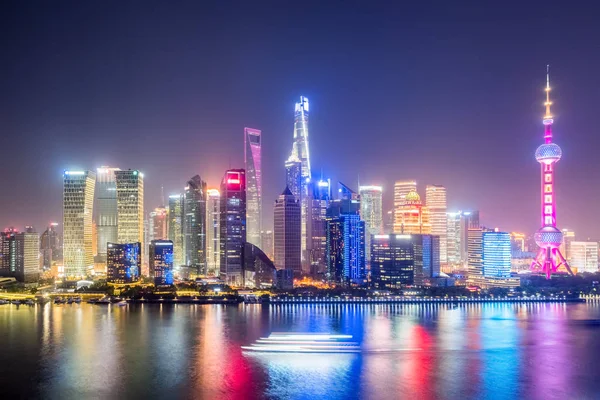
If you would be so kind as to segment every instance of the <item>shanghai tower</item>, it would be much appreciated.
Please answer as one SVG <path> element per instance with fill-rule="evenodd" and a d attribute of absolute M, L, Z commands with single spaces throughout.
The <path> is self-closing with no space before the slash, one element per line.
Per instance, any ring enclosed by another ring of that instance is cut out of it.
<path fill-rule="evenodd" d="M 538 253 L 531 266 L 531 270 L 544 273 L 547 279 L 562 266 L 571 274 L 573 274 L 565 258 L 559 250 L 563 237 L 562 232 L 556 227 L 556 206 L 555 177 L 554 173 L 557 162 L 561 159 L 562 151 L 558 145 L 552 142 L 552 132 L 553 118 L 550 109 L 551 104 L 550 95 L 549 74 L 547 69 L 546 84 L 546 100 L 545 104 L 546 113 L 543 119 L 544 129 L 544 143 L 536 149 L 535 158 L 541 165 L 541 222 L 542 226 L 535 234 L 535 241 L 539 248 Z"/>
<path fill-rule="evenodd" d="M 301 96 L 299 102 L 295 104 L 295 109 L 294 130 L 293 135 L 294 139 L 292 149 L 290 156 L 286 162 L 286 179 L 289 188 L 292 193 L 297 196 L 301 204 L 301 250 L 303 266 L 308 266 L 307 247 L 308 242 L 307 237 L 308 193 L 308 184 L 311 178 L 311 169 L 309 152 L 308 129 L 309 103 L 307 97 Z M 292 174 L 296 175 L 299 170 L 293 166 L 298 166 L 300 171 L 300 180 L 295 176 L 288 176 Z M 291 182 L 297 182 L 298 187 L 290 186 Z"/>

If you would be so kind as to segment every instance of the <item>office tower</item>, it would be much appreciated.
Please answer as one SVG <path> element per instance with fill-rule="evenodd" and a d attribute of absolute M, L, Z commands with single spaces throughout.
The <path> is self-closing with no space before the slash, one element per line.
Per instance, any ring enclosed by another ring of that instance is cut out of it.
<path fill-rule="evenodd" d="M 483 278 L 483 229 L 480 227 L 472 227 L 467 230 L 468 235 L 468 239 L 467 243 L 468 249 L 467 257 L 468 261 L 468 277 L 472 282 L 477 283 Z"/>
<path fill-rule="evenodd" d="M 118 220 L 117 197 L 115 172 L 120 169 L 103 166 L 97 169 L 96 186 L 95 192 L 96 198 L 96 205 L 95 218 L 97 233 L 97 251 L 98 261 L 102 263 L 106 263 L 106 251 L 108 242 L 118 242 Z"/>
<path fill-rule="evenodd" d="M 571 242 L 575 240 L 575 235 L 574 231 L 567 229 L 562 229 L 563 238 L 563 242 L 560 247 L 560 251 L 564 256 L 569 263 L 571 261 L 570 244 Z"/>
<path fill-rule="evenodd" d="M 168 237 L 173 243 L 173 262 L 175 267 L 178 267 L 184 264 L 184 249 L 183 226 L 183 194 L 178 194 L 169 196 L 169 210 L 168 214 L 169 218 L 168 229 Z"/>
<path fill-rule="evenodd" d="M 439 236 L 428 234 L 416 234 L 410 235 L 414 246 L 415 268 L 415 285 L 423 285 L 430 284 L 432 279 L 438 277 L 440 274 L 440 240 Z"/>
<path fill-rule="evenodd" d="M 19 282 L 30 283 L 35 282 L 39 279 L 40 273 L 39 251 L 40 245 L 38 234 L 32 229 L 26 229 L 26 232 L 19 232 L 12 228 L 6 230 L 1 234 L 2 244 L 2 254 L 0 272 L 0 276 L 13 277 Z"/>
<path fill-rule="evenodd" d="M 410 285 L 414 284 L 414 247 L 410 235 L 374 235 L 371 245 L 371 278 L 374 289 L 398 289 L 405 285 Z"/>
<path fill-rule="evenodd" d="M 331 189 L 331 183 L 329 179 L 321 179 L 318 181 L 313 182 L 311 186 L 309 214 L 308 225 L 311 243 L 308 247 L 310 248 L 310 259 L 311 269 L 310 273 L 313 275 L 321 275 L 325 274 L 327 266 L 326 257 L 326 213 L 332 198 Z"/>
<path fill-rule="evenodd" d="M 170 240 L 152 240 L 149 245 L 149 270 L 151 275 L 154 279 L 154 283 L 156 286 L 163 285 L 169 285 L 173 284 L 173 242 Z"/>
<path fill-rule="evenodd" d="M 394 185 L 394 205 L 393 214 L 394 222 L 394 229 L 396 229 L 395 225 L 396 221 L 396 212 L 399 208 L 403 206 L 406 199 L 407 194 L 411 192 L 417 192 L 417 181 L 396 181 Z"/>
<path fill-rule="evenodd" d="M 274 263 L 277 269 L 288 269 L 293 271 L 295 276 L 300 276 L 302 272 L 301 255 L 301 243 L 300 239 L 301 229 L 301 206 L 299 200 L 292 194 L 290 190 L 286 187 L 282 194 L 277 199 L 274 206 Z"/>
<path fill-rule="evenodd" d="M 447 218 L 446 214 L 447 210 L 447 204 L 446 187 L 439 185 L 426 185 L 426 207 L 428 208 L 429 212 L 431 227 L 431 234 L 436 235 L 440 237 L 440 261 L 443 265 L 447 263 Z"/>
<path fill-rule="evenodd" d="M 361 218 L 365 223 L 365 227 L 366 231 L 365 235 L 366 247 L 366 263 L 370 264 L 370 252 L 371 236 L 374 235 L 383 234 L 383 221 L 382 198 L 382 186 L 359 186 L 360 204 L 360 214 Z"/>
<path fill-rule="evenodd" d="M 232 169 L 226 171 L 221 183 L 220 212 L 220 276 L 227 284 L 235 286 L 244 286 L 243 257 L 244 245 L 246 241 L 246 190 L 245 171 L 242 169 Z"/>
<path fill-rule="evenodd" d="M 460 212 L 455 212 L 447 213 L 447 263 L 454 266 L 462 265 L 462 256 L 461 252 L 462 244 L 462 231 L 461 227 L 462 213 Z"/>
<path fill-rule="evenodd" d="M 326 226 L 326 245 L 327 277 L 330 281 L 341 284 L 363 284 L 366 274 L 365 255 L 365 223 L 360 218 L 359 212 L 360 208 L 360 202 L 348 196 L 344 198 L 332 201 L 327 209 Z"/>
<path fill-rule="evenodd" d="M 70 280 L 82 278 L 86 276 L 89 268 L 93 267 L 92 215 L 96 175 L 91 171 L 64 171 L 63 208 L 63 260 L 65 277 Z"/>
<path fill-rule="evenodd" d="M 506 232 L 482 232 L 482 271 L 485 278 L 509 278 L 511 270 L 511 243 L 510 234 Z"/>
<path fill-rule="evenodd" d="M 510 234 L 511 250 L 512 253 L 521 253 L 526 251 L 525 242 L 526 235 L 523 233 L 515 232 L 511 232 Z"/>
<path fill-rule="evenodd" d="M 57 230 L 58 223 L 51 223 L 48 227 L 42 234 L 40 238 L 40 250 L 42 258 L 42 266 L 44 270 L 50 269 L 55 262 L 59 261 L 62 257 L 61 251 L 60 236 Z"/>
<path fill-rule="evenodd" d="M 244 130 L 244 152 L 246 176 L 246 188 L 247 214 L 246 218 L 247 222 L 247 241 L 261 248 L 260 235 L 262 224 L 262 182 L 261 159 L 261 131 L 256 129 L 246 128 Z"/>
<path fill-rule="evenodd" d="M 269 230 L 266 230 L 261 232 L 261 242 L 263 247 L 262 249 L 268 257 L 269 259 L 273 260 L 274 258 L 274 235 L 273 231 Z"/>
<path fill-rule="evenodd" d="M 220 272 L 220 192 L 216 189 L 208 189 L 207 192 L 206 230 L 207 275 L 212 276 L 218 276 Z"/>
<path fill-rule="evenodd" d="M 384 231 L 385 233 L 389 233 L 393 232 L 394 228 L 394 209 L 390 210 L 388 210 L 385 215 L 384 224 Z"/>
<path fill-rule="evenodd" d="M 118 220 L 117 223 L 117 239 L 119 243 L 144 243 L 144 191 L 143 174 L 136 170 L 114 170 L 116 183 Z"/>
<path fill-rule="evenodd" d="M 197 175 L 188 181 L 184 194 L 184 218 L 183 222 L 185 262 L 187 266 L 193 267 L 197 274 L 206 274 L 206 208 L 207 184 Z"/>
<path fill-rule="evenodd" d="M 301 206 L 302 229 L 301 234 L 301 244 L 303 265 L 309 264 L 309 245 L 307 225 L 309 200 L 308 199 L 308 185 L 311 180 L 311 169 L 309 153 L 309 143 L 308 139 L 309 135 L 308 127 L 309 103 L 306 97 L 300 96 L 300 102 L 295 104 L 294 135 L 294 139 L 291 153 L 285 165 L 287 178 L 287 185 L 291 192 L 299 198 Z M 300 178 L 297 178 L 299 168 Z"/>
<path fill-rule="evenodd" d="M 598 242 L 593 242 L 571 241 L 570 243 L 571 267 L 577 268 L 577 272 L 581 273 L 585 272 L 592 273 L 598 272 Z"/>
<path fill-rule="evenodd" d="M 556 163 L 561 159 L 562 151 L 558 145 L 552 142 L 552 130 L 553 118 L 550 109 L 551 104 L 550 97 L 549 74 L 547 70 L 546 81 L 546 111 L 543 121 L 545 128 L 544 137 L 545 143 L 536 148 L 535 157 L 541 166 L 542 203 L 541 208 L 542 213 L 541 218 L 542 227 L 535 233 L 535 240 L 540 249 L 531 266 L 532 270 L 544 273 L 547 279 L 562 266 L 566 269 L 568 273 L 572 274 L 569 265 L 559 249 L 563 240 L 562 233 L 556 226 L 556 195 L 554 191 L 554 172 Z"/>
<path fill-rule="evenodd" d="M 133 243 L 107 243 L 107 282 L 115 284 L 120 284 L 133 283 L 139 281 L 141 270 L 141 242 Z"/>
<path fill-rule="evenodd" d="M 395 214 L 394 232 L 400 234 L 431 234 L 431 227 L 429 211 L 427 207 L 423 206 L 420 197 L 416 191 L 412 191 L 404 196 L 404 199 L 396 209 Z"/>
<path fill-rule="evenodd" d="M 166 239 L 168 238 L 168 210 L 164 207 L 157 207 L 150 213 L 149 218 L 149 234 L 148 243 L 153 240 Z"/>

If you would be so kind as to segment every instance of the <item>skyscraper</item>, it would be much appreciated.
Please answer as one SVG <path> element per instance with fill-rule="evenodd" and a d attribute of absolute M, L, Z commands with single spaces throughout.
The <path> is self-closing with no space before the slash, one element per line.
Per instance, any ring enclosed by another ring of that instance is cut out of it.
<path fill-rule="evenodd" d="M 426 206 L 429 211 L 431 227 L 431 233 L 440 237 L 440 260 L 441 264 L 446 264 L 447 262 L 447 204 L 446 187 L 439 185 L 426 185 Z"/>
<path fill-rule="evenodd" d="M 371 278 L 373 283 L 373 287 L 377 289 L 398 289 L 405 285 L 410 285 L 414 284 L 414 275 L 415 271 L 414 258 L 414 247 L 411 239 L 411 235 L 387 235 L 374 235 L 372 243 L 371 256 Z"/>
<path fill-rule="evenodd" d="M 510 234 L 506 232 L 497 232 L 482 232 L 482 271 L 485 278 L 509 278 L 511 270 L 511 243 Z"/>
<path fill-rule="evenodd" d="M 407 194 L 411 192 L 417 192 L 417 182 L 411 180 L 407 181 L 396 181 L 394 187 L 394 215 L 398 209 L 404 204 Z M 395 222 L 395 215 L 394 220 Z"/>
<path fill-rule="evenodd" d="M 262 182 L 261 159 L 261 131 L 256 129 L 248 128 L 244 128 L 244 138 L 245 144 L 244 149 L 246 176 L 247 222 L 247 241 L 261 248 L 261 239 L 260 234 L 262 226 Z"/>
<path fill-rule="evenodd" d="M 348 197 L 332 201 L 327 209 L 326 230 L 327 279 L 333 282 L 343 284 L 363 284 L 366 274 L 365 255 L 365 223 L 360 218 L 359 212 L 360 208 L 360 201 Z"/>
<path fill-rule="evenodd" d="M 144 243 L 144 189 L 143 174 L 136 170 L 114 170 L 116 182 L 118 222 L 117 237 L 119 243 Z"/>
<path fill-rule="evenodd" d="M 220 212 L 220 276 L 227 284 L 235 286 L 244 286 L 244 273 L 243 269 L 244 261 L 243 253 L 246 240 L 246 189 L 245 170 L 241 169 L 234 169 L 226 171 L 221 183 Z"/>
<path fill-rule="evenodd" d="M 598 264 L 598 242 L 594 242 L 570 241 L 571 265 L 576 268 L 578 272 L 596 273 L 599 269 Z"/>
<path fill-rule="evenodd" d="M 173 262 L 175 267 L 178 267 L 184 264 L 184 255 L 183 224 L 183 195 L 178 194 L 169 196 L 169 210 L 168 237 L 173 243 Z"/>
<path fill-rule="evenodd" d="M 360 203 L 361 207 L 360 212 L 361 219 L 365 221 L 366 237 L 366 263 L 370 264 L 371 244 L 371 235 L 383 234 L 383 217 L 382 194 L 382 186 L 359 186 Z"/>
<path fill-rule="evenodd" d="M 218 276 L 220 272 L 220 192 L 216 189 L 207 189 L 206 232 L 207 275 L 212 276 Z"/>
<path fill-rule="evenodd" d="M 98 261 L 102 263 L 106 263 L 107 242 L 118 242 L 118 221 L 117 198 L 115 171 L 120 169 L 114 168 L 104 166 L 97 169 L 96 190 L 95 188 L 96 200 L 96 206 L 95 217 L 97 233 L 97 251 Z"/>
<path fill-rule="evenodd" d="M 8 229 L 1 233 L 2 245 L 2 257 L 0 260 L 0 276 L 14 277 L 18 281 L 27 283 L 36 282 L 39 278 L 40 273 L 39 252 L 39 236 L 35 231 L 26 229 L 26 232 L 19 232 L 14 229 Z"/>
<path fill-rule="evenodd" d="M 463 239 L 461 225 L 462 213 L 460 212 L 453 212 L 447 213 L 447 263 L 453 266 L 458 266 L 463 263 L 461 251 Z"/>
<path fill-rule="evenodd" d="M 416 285 L 423 285 L 430 284 L 432 279 L 439 276 L 440 272 L 440 241 L 439 236 L 428 234 L 416 234 L 414 235 L 410 235 L 414 247 L 415 267 L 415 272 L 414 276 Z"/>
<path fill-rule="evenodd" d="M 294 196 L 287 186 L 275 202 L 274 211 L 274 264 L 279 269 L 285 269 L 292 270 L 296 276 L 300 276 L 302 271 L 301 256 L 301 244 L 300 240 L 301 226 L 301 208 L 299 200 Z"/>
<path fill-rule="evenodd" d="M 161 206 L 154 209 L 150 214 L 149 223 L 150 223 L 149 230 L 149 241 L 163 239 L 168 239 L 168 211 L 165 207 Z"/>
<path fill-rule="evenodd" d="M 70 280 L 86 277 L 88 268 L 93 267 L 92 216 L 96 175 L 91 171 L 64 171 L 63 208 L 63 257 L 65 277 Z"/>
<path fill-rule="evenodd" d="M 483 229 L 480 227 L 470 227 L 467 232 L 468 236 L 468 240 L 467 244 L 468 248 L 468 276 L 470 281 L 475 284 L 480 283 L 483 278 Z"/>
<path fill-rule="evenodd" d="M 301 244 L 303 265 L 309 265 L 309 241 L 307 238 L 307 225 L 309 201 L 308 196 L 308 185 L 311 180 L 311 169 L 309 151 L 309 133 L 308 129 L 309 103 L 306 97 L 300 96 L 300 102 L 295 104 L 294 135 L 294 140 L 290 156 L 286 162 L 287 185 L 291 192 L 299 198 L 301 206 L 302 229 L 301 234 Z M 296 194 L 298 166 L 300 170 L 299 194 Z"/>
<path fill-rule="evenodd" d="M 542 212 L 541 219 L 542 227 L 535 233 L 535 240 L 540 249 L 531 267 L 534 271 L 543 272 L 548 280 L 562 265 L 569 274 L 573 274 L 566 260 L 559 250 L 563 238 L 562 233 L 556 226 L 556 195 L 554 191 L 554 172 L 555 166 L 562 156 L 562 150 L 558 145 L 552 142 L 552 130 L 553 118 L 550 109 L 551 104 L 550 95 L 549 74 L 547 70 L 546 81 L 546 113 L 543 119 L 545 130 L 544 135 L 545 143 L 536 148 L 535 157 L 541 166 L 542 178 L 541 188 Z"/>
<path fill-rule="evenodd" d="M 269 259 L 273 260 L 274 258 L 274 234 L 272 230 L 261 231 L 261 244 L 262 242 L 263 249 L 262 249 Z"/>
<path fill-rule="evenodd" d="M 149 245 L 149 267 L 150 273 L 154 280 L 155 285 L 169 285 L 173 284 L 173 243 L 169 240 L 152 240 Z"/>
<path fill-rule="evenodd" d="M 54 262 L 62 259 L 62 249 L 60 236 L 57 230 L 58 223 L 51 223 L 48 227 L 42 234 L 40 238 L 40 250 L 42 258 L 42 265 L 43 269 L 47 270 L 51 268 Z"/>
<path fill-rule="evenodd" d="M 139 280 L 141 269 L 141 242 L 134 243 L 107 243 L 107 282 L 115 284 L 120 284 L 133 283 Z"/>
<path fill-rule="evenodd" d="M 195 268 L 198 274 L 206 274 L 206 207 L 207 185 L 197 174 L 187 182 L 184 195 L 184 218 L 183 223 L 185 264 Z"/>
<path fill-rule="evenodd" d="M 430 216 L 428 207 L 422 205 L 420 197 L 416 191 L 412 191 L 403 196 L 403 200 L 395 211 L 395 215 L 394 232 L 400 234 L 431 234 L 431 229 Z"/>
<path fill-rule="evenodd" d="M 321 275 L 325 274 L 327 265 L 326 258 L 326 243 L 327 239 L 326 228 L 326 223 L 327 209 L 332 199 L 331 186 L 330 180 L 321 179 L 312 183 L 312 188 L 310 196 L 311 200 L 311 206 L 309 209 L 309 218 L 308 223 L 311 243 L 309 247 L 310 251 L 311 274 L 316 275 Z"/>

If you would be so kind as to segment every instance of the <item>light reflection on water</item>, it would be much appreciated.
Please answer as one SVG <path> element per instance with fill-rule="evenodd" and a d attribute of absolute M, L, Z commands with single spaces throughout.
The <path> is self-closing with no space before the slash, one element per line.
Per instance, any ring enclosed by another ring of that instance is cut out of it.
<path fill-rule="evenodd" d="M 46 304 L 31 307 L 10 305 L 0 306 L 0 339 L 2 343 L 2 362 L 0 366 L 0 396 L 59 398 L 162 398 L 243 399 L 262 398 L 333 399 L 364 398 L 391 399 L 405 397 L 421 399 L 452 398 L 525 398 L 542 399 L 565 398 L 600 398 L 600 384 L 597 361 L 600 350 L 600 306 L 581 304 L 471 304 L 456 306 L 441 304 L 417 305 L 352 305 L 279 305 L 268 307 L 257 305 L 224 306 L 214 305 L 131 305 L 127 306 L 59 305 Z M 247 354 L 239 348 L 273 332 L 326 332 L 350 334 L 368 351 L 359 354 Z M 375 354 L 371 350 L 387 350 Z"/>

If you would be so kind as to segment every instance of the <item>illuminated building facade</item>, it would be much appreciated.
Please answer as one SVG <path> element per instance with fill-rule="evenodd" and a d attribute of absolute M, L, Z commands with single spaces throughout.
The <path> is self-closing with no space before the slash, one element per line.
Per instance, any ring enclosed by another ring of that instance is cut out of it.
<path fill-rule="evenodd" d="M 327 209 L 332 198 L 331 189 L 331 182 L 328 178 L 327 180 L 322 179 L 311 184 L 311 202 L 309 210 L 309 223 L 310 243 L 308 247 L 310 248 L 310 261 L 311 267 L 309 272 L 313 275 L 321 275 L 325 274 L 327 265 L 326 260 L 326 223 Z"/>
<path fill-rule="evenodd" d="M 447 263 L 456 266 L 462 264 L 461 243 L 462 245 L 461 224 L 461 212 L 451 212 L 447 214 L 447 244 L 446 248 L 447 252 Z"/>
<path fill-rule="evenodd" d="M 542 227 L 535 233 L 535 240 L 540 250 L 531 266 L 532 270 L 545 274 L 547 279 L 562 266 L 572 275 L 569 265 L 559 249 L 563 241 L 562 232 L 556 227 L 556 194 L 554 188 L 555 181 L 554 172 L 556 163 L 561 159 L 562 151 L 558 145 L 552 142 L 552 130 L 553 118 L 550 109 L 551 103 L 550 96 L 549 73 L 546 77 L 546 111 L 543 121 L 545 127 L 544 138 L 545 142 L 536 149 L 535 156 L 541 167 L 541 196 L 542 206 L 541 221 Z"/>
<path fill-rule="evenodd" d="M 468 275 L 470 280 L 476 283 L 482 279 L 483 279 L 483 229 L 480 227 L 472 227 L 467 230 L 468 239 L 467 244 Z"/>
<path fill-rule="evenodd" d="M 134 243 L 107 243 L 107 282 L 115 284 L 120 284 L 133 283 L 139 281 L 141 270 L 141 242 Z"/>
<path fill-rule="evenodd" d="M 247 241 L 261 248 L 261 239 L 260 235 L 262 224 L 262 182 L 261 159 L 261 131 L 256 129 L 248 128 L 244 128 L 244 141 L 245 143 L 244 149 L 246 177 L 246 190 L 247 214 L 246 218 L 247 222 Z"/>
<path fill-rule="evenodd" d="M 592 273 L 598 272 L 598 242 L 571 241 L 570 244 L 571 266 L 577 268 L 577 272 L 581 273 L 585 272 Z"/>
<path fill-rule="evenodd" d="M 44 270 L 48 270 L 52 267 L 53 263 L 57 262 L 62 259 L 62 249 L 60 236 L 57 230 L 58 223 L 51 223 L 48 227 L 42 234 L 40 238 L 40 250 L 42 258 L 42 266 Z"/>
<path fill-rule="evenodd" d="M 173 285 L 173 242 L 169 240 L 152 240 L 149 245 L 149 270 L 156 286 L 163 285 Z"/>
<path fill-rule="evenodd" d="M 115 171 L 120 169 L 114 168 L 104 166 L 97 169 L 95 195 L 96 195 L 95 218 L 97 233 L 97 251 L 98 261 L 102 263 L 106 263 L 107 242 L 118 242 L 118 221 L 117 198 L 116 182 Z"/>
<path fill-rule="evenodd" d="M 416 191 L 410 191 L 404 198 L 404 199 L 400 205 L 395 211 L 394 233 L 401 234 L 431 234 L 431 227 L 429 209 L 422 205 L 420 197 Z"/>
<path fill-rule="evenodd" d="M 563 242 L 560 247 L 560 251 L 564 256 L 569 263 L 571 260 L 571 254 L 570 247 L 571 249 L 570 243 L 574 241 L 575 239 L 575 232 L 571 230 L 567 229 L 562 229 L 563 237 Z"/>
<path fill-rule="evenodd" d="M 301 243 L 300 239 L 301 229 L 301 206 L 299 200 L 294 196 L 287 186 L 284 191 L 277 199 L 274 206 L 274 263 L 276 268 L 292 270 L 295 276 L 300 276 L 302 272 L 301 255 Z"/>
<path fill-rule="evenodd" d="M 38 234 L 32 230 L 26 230 L 26 232 L 19 232 L 14 229 L 8 229 L 0 234 L 1 240 L 1 252 L 2 257 L 0 260 L 0 276 L 7 277 L 14 277 L 17 281 L 27 283 L 35 282 L 39 279 L 40 273 L 39 250 L 40 247 Z"/>
<path fill-rule="evenodd" d="M 439 236 L 440 240 L 440 262 L 445 265 L 448 261 L 447 254 L 447 200 L 446 187 L 439 185 L 426 185 L 426 206 L 429 211 L 429 216 L 431 227 L 431 234 Z"/>
<path fill-rule="evenodd" d="M 163 207 L 157 207 L 150 213 L 149 226 L 149 241 L 163 239 L 168 239 L 168 210 Z"/>
<path fill-rule="evenodd" d="M 203 181 L 199 175 L 195 175 L 187 183 L 185 188 L 183 205 L 184 209 L 183 229 L 184 235 L 184 258 L 185 264 L 195 270 L 197 274 L 206 274 L 206 209 L 207 187 L 206 182 Z"/>
<path fill-rule="evenodd" d="M 365 249 L 365 223 L 360 218 L 360 201 L 348 198 L 333 200 L 327 210 L 326 225 L 326 241 L 327 279 L 332 282 L 340 284 L 363 284 L 366 276 Z"/>
<path fill-rule="evenodd" d="M 359 186 L 360 204 L 360 214 L 361 218 L 365 223 L 366 235 L 365 239 L 366 243 L 366 262 L 368 265 L 370 261 L 371 243 L 371 239 L 372 235 L 378 235 L 383 234 L 383 220 L 382 187 L 380 186 Z"/>
<path fill-rule="evenodd" d="M 309 206 L 308 191 L 308 185 L 311 180 L 311 169 L 309 149 L 309 132 L 308 128 L 309 116 L 309 100 L 302 95 L 299 102 L 295 104 L 294 133 L 294 139 L 291 153 L 285 165 L 287 178 L 286 181 L 288 187 L 293 194 L 298 197 L 301 205 L 301 216 L 302 220 L 301 227 L 301 244 L 303 264 L 309 264 L 309 258 L 308 221 L 308 210 Z M 300 178 L 297 177 L 299 171 Z"/>
<path fill-rule="evenodd" d="M 406 285 L 410 285 L 414 284 L 414 276 L 415 270 L 414 261 L 414 248 L 410 235 L 401 235 L 390 234 L 386 235 L 374 235 L 371 244 L 371 276 L 372 284 L 375 289 L 398 289 Z"/>
<path fill-rule="evenodd" d="M 415 269 L 415 285 L 427 285 L 431 284 L 433 278 L 439 277 L 440 271 L 440 240 L 439 236 L 428 234 L 415 234 L 410 236 L 414 247 Z"/>
<path fill-rule="evenodd" d="M 218 276 L 220 272 L 220 194 L 218 189 L 208 189 L 207 192 L 206 228 L 206 233 L 207 275 L 212 276 Z"/>
<path fill-rule="evenodd" d="M 117 237 L 119 243 L 144 243 L 144 189 L 143 174 L 136 170 L 114 170 L 116 180 L 117 202 L 118 222 Z"/>
<path fill-rule="evenodd" d="M 509 278 L 511 270 L 511 241 L 510 234 L 506 232 L 497 232 L 482 232 L 482 273 L 485 278 Z"/>
<path fill-rule="evenodd" d="M 183 195 L 179 194 L 169 196 L 169 211 L 168 216 L 169 220 L 168 227 L 168 239 L 173 242 L 173 262 L 176 267 L 178 267 L 184 264 L 184 251 L 183 228 Z"/>
<path fill-rule="evenodd" d="M 220 195 L 220 278 L 231 286 L 244 286 L 244 273 L 243 269 L 244 261 L 243 253 L 246 240 L 246 187 L 245 170 L 241 169 L 232 169 L 226 171 L 221 183 Z"/>
<path fill-rule="evenodd" d="M 265 253 L 269 259 L 273 260 L 274 258 L 274 232 L 271 230 L 261 231 L 261 242 L 263 247 L 262 249 Z"/>
<path fill-rule="evenodd" d="M 63 260 L 65 277 L 69 280 L 81 278 L 86 276 L 89 268 L 93 267 L 92 216 L 96 175 L 91 171 L 65 171 L 63 182 Z"/>

